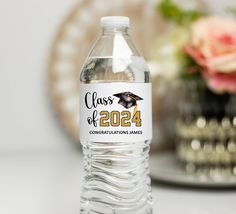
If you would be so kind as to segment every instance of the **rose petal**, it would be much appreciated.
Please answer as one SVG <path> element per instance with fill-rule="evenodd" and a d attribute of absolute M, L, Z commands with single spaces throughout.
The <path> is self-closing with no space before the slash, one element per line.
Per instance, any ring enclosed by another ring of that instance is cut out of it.
<path fill-rule="evenodd" d="M 217 93 L 223 93 L 225 92 L 232 93 L 236 94 L 236 70 L 235 72 L 230 74 L 218 73 L 212 73 L 207 70 L 203 72 L 204 77 L 206 80 L 209 87 L 210 88 Z"/>
<path fill-rule="evenodd" d="M 234 52 L 232 53 L 219 56 L 213 57 L 211 59 L 207 59 L 206 62 L 206 66 L 210 68 L 212 70 L 214 70 L 218 72 L 229 73 L 234 72 L 236 69 L 236 52 Z"/>
<path fill-rule="evenodd" d="M 190 56 L 192 58 L 200 65 L 204 66 L 206 63 L 204 57 L 201 53 L 201 52 L 196 49 L 193 47 L 189 46 L 185 46 L 184 48 L 184 52 Z"/>

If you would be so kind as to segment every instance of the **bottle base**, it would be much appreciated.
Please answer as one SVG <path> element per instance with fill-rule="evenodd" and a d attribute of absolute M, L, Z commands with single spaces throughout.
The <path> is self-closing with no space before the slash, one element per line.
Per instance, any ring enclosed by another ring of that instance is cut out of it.
<path fill-rule="evenodd" d="M 80 210 L 80 214 L 152 214 L 152 208 L 150 204 L 150 207 L 141 209 L 140 208 L 136 209 L 121 209 L 111 208 L 101 207 L 99 208 L 97 207 L 94 209 L 90 207 L 89 209 L 85 208 L 81 208 Z"/>

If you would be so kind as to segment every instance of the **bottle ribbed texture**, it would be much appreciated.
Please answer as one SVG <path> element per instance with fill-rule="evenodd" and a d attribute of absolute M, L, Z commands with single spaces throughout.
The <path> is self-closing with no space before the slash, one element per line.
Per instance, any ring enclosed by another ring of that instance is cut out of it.
<path fill-rule="evenodd" d="M 150 140 L 145 142 L 113 143 L 88 142 L 83 143 L 84 161 L 84 171 L 85 175 L 84 177 L 82 194 L 81 199 L 81 214 L 152 214 L 151 201 L 151 192 L 148 163 L 148 157 Z"/>

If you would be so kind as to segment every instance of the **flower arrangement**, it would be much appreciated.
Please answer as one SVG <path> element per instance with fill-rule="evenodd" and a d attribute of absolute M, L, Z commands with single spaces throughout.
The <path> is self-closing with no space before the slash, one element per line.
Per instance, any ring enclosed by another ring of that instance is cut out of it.
<path fill-rule="evenodd" d="M 160 14 L 166 19 L 172 23 L 166 33 L 158 39 L 157 44 L 153 55 L 158 65 L 159 73 L 164 71 L 166 77 L 178 77 L 180 84 L 181 93 L 178 93 L 178 113 L 176 125 L 177 138 L 176 149 L 178 159 L 184 166 L 187 171 L 212 174 L 215 170 L 217 175 L 230 173 L 236 176 L 236 161 L 235 157 L 236 153 L 236 21 L 231 17 L 219 17 L 210 15 L 205 12 L 194 9 L 183 9 L 172 0 L 163 0 L 157 7 Z M 231 12 L 236 12 L 232 8 Z"/>
<path fill-rule="evenodd" d="M 165 35 L 165 40 L 159 45 L 158 50 L 155 55 L 160 61 L 164 60 L 160 56 L 166 59 L 162 63 L 172 64 L 176 67 L 172 69 L 171 73 L 177 73 L 183 77 L 192 78 L 190 77 L 201 78 L 212 91 L 219 94 L 226 93 L 236 93 L 236 20 L 229 18 L 212 16 L 200 11 L 192 10 L 185 10 L 176 4 L 171 0 L 164 0 L 156 7 L 163 17 L 171 21 L 176 23 L 176 27 L 167 33 L 168 36 Z M 172 50 L 166 53 L 166 49 Z M 170 47 L 172 44 L 172 49 Z"/>

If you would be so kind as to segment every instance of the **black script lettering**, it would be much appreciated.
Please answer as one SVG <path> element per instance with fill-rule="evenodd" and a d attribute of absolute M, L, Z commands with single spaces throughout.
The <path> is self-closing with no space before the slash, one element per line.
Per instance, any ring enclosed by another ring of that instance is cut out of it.
<path fill-rule="evenodd" d="M 93 103 L 93 107 L 96 108 L 97 106 L 97 99 L 96 101 L 97 97 L 97 92 L 93 92 L 92 98 L 93 100 L 92 99 Z"/>
<path fill-rule="evenodd" d="M 113 103 L 114 97 L 113 99 L 110 95 L 108 98 L 108 102 L 111 106 Z"/>
<path fill-rule="evenodd" d="M 88 124 L 91 125 L 93 124 L 95 128 L 96 126 L 97 128 L 97 123 L 98 119 L 96 119 L 98 114 L 98 112 L 99 111 L 95 110 L 92 115 L 92 117 L 88 117 L 87 120 Z"/>
<path fill-rule="evenodd" d="M 113 104 L 114 97 L 113 99 L 111 96 L 107 97 L 103 97 L 97 98 L 97 92 L 93 92 L 92 94 L 89 92 L 88 91 L 85 95 L 85 104 L 88 109 L 97 108 L 98 105 L 103 105 L 105 106 L 109 104 L 109 105 Z"/>
<path fill-rule="evenodd" d="M 90 91 L 89 93 L 88 91 L 85 95 L 85 104 L 88 109 L 90 109 L 94 106 L 93 105 L 89 105 L 88 100 L 88 95 L 91 95 Z"/>

